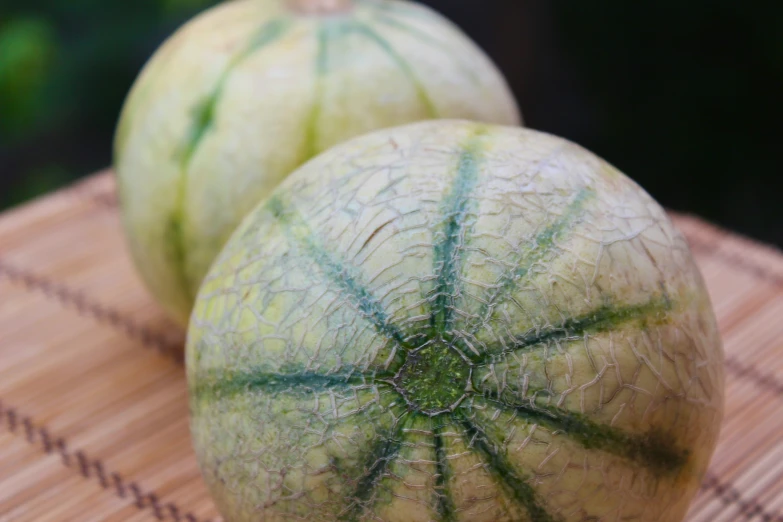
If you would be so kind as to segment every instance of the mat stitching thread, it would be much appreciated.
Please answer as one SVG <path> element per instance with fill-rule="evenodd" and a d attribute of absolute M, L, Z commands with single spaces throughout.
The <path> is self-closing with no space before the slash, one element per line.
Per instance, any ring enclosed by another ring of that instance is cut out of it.
<path fill-rule="evenodd" d="M 731 483 L 723 483 L 715 476 L 707 473 L 707 477 L 701 486 L 702 491 L 712 491 L 722 501 L 724 505 L 737 504 L 740 508 L 740 514 L 746 519 L 750 519 L 760 515 L 763 522 L 783 522 L 783 514 L 768 513 L 764 511 L 764 507 L 756 499 L 743 500 L 739 491 Z"/>
<path fill-rule="evenodd" d="M 783 383 L 771 374 L 762 372 L 756 367 L 748 365 L 744 365 L 734 358 L 726 358 L 723 365 L 738 378 L 746 378 L 771 391 L 777 395 L 783 396 Z"/>
<path fill-rule="evenodd" d="M 13 282 L 21 284 L 28 290 L 36 290 L 66 306 L 74 307 L 79 315 L 87 315 L 101 323 L 123 332 L 128 337 L 139 342 L 145 346 L 154 349 L 163 355 L 172 358 L 180 364 L 183 363 L 181 350 L 162 335 L 154 332 L 121 315 L 117 310 L 92 301 L 82 293 L 68 288 L 51 280 L 11 266 L 0 260 L 0 277 L 4 276 Z"/>
<path fill-rule="evenodd" d="M 102 206 L 111 209 L 116 209 L 119 203 L 116 192 L 97 192 L 85 191 L 87 197 L 93 201 L 96 202 Z"/>
<path fill-rule="evenodd" d="M 101 487 L 105 490 L 114 490 L 118 497 L 125 499 L 130 493 L 134 504 L 139 510 L 150 509 L 157 520 L 166 520 L 194 522 L 198 522 L 197 518 L 191 513 L 182 514 L 180 508 L 170 501 L 162 505 L 158 496 L 152 491 L 146 492 L 134 481 L 128 482 L 118 473 L 114 472 L 108 473 L 102 461 L 89 458 L 81 449 L 74 452 L 68 449 L 66 441 L 62 437 L 54 438 L 46 427 L 35 425 L 31 417 L 20 415 L 16 409 L 5 407 L 0 399 L 0 426 L 5 424 L 11 434 L 20 435 L 20 426 L 28 443 L 35 446 L 39 440 L 41 449 L 48 455 L 56 454 L 60 456 L 62 464 L 67 468 L 74 469 L 85 479 L 96 478 Z"/>
<path fill-rule="evenodd" d="M 116 185 L 108 188 L 97 188 L 93 187 L 91 182 L 81 182 L 72 186 L 67 190 L 76 196 L 84 200 L 90 200 L 99 204 L 104 207 L 111 209 L 116 209 L 119 205 L 118 191 Z M 113 177 L 113 174 L 105 173 L 91 177 L 93 178 L 106 176 Z"/>

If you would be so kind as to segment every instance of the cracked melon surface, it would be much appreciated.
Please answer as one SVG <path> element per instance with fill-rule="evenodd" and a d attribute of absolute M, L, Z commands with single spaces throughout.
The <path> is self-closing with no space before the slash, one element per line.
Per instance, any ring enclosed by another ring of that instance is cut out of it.
<path fill-rule="evenodd" d="M 115 167 L 118 175 L 124 222 L 135 263 L 153 294 L 173 316 L 186 323 L 196 292 L 212 261 L 243 217 L 287 175 L 316 154 L 336 144 L 369 131 L 432 118 L 457 118 L 511 125 L 521 122 L 518 110 L 504 79 L 484 53 L 450 22 L 423 6 L 397 0 L 242 0 L 223 3 L 188 23 L 165 43 L 145 67 L 126 101 L 115 138 Z"/>
<path fill-rule="evenodd" d="M 449 121 L 422 123 L 369 134 L 332 149 L 300 168 L 247 217 L 216 261 L 199 293 L 188 336 L 187 359 L 194 443 L 203 473 L 222 513 L 230 521 L 336 520 L 399 521 L 680 521 L 698 487 L 716 443 L 723 409 L 722 349 L 710 303 L 685 241 L 653 198 L 609 164 L 570 142 L 530 130 Z"/>

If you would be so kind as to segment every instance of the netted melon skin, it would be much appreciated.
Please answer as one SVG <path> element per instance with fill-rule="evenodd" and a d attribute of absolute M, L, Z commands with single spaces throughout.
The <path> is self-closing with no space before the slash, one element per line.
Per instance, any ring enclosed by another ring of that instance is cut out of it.
<path fill-rule="evenodd" d="M 240 0 L 220 4 L 187 23 L 158 50 L 136 80 L 123 109 L 116 136 L 114 162 L 119 182 L 123 219 L 134 261 L 151 292 L 174 317 L 186 323 L 197 289 L 214 258 L 243 217 L 285 177 L 308 159 L 336 144 L 369 131 L 434 118 L 462 118 L 512 126 L 520 123 L 519 111 L 505 80 L 486 55 L 455 26 L 426 7 L 396 0 L 354 0 L 346 3 L 347 9 L 320 15 L 295 10 L 296 4 L 331 4 L 325 0 Z"/>
<path fill-rule="evenodd" d="M 523 521 L 680 521 L 697 490 L 715 446 L 723 411 L 723 353 L 710 301 L 687 245 L 659 205 L 637 185 L 607 163 L 570 142 L 535 131 L 456 121 L 422 123 L 374 133 L 330 150 L 299 169 L 246 218 L 219 257 L 199 293 L 188 336 L 187 359 L 194 444 L 204 476 L 226 520 Z"/>

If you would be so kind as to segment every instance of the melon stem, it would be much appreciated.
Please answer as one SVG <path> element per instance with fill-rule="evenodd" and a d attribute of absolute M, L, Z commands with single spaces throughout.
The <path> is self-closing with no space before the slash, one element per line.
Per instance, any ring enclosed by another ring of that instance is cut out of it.
<path fill-rule="evenodd" d="M 353 6 L 353 0 L 287 0 L 288 7 L 297 13 L 309 15 L 326 15 L 349 11 Z"/>

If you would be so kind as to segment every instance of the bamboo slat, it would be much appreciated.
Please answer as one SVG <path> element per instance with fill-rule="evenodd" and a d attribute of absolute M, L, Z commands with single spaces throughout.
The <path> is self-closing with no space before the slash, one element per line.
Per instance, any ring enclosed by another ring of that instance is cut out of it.
<path fill-rule="evenodd" d="M 68 520 L 191 521 L 220 520 L 203 484 L 189 442 L 185 377 L 182 365 L 183 332 L 168 320 L 145 292 L 128 259 L 118 218 L 114 180 L 107 172 L 0 216 L 0 521 L 61 521 Z M 783 255 L 776 250 L 726 232 L 691 216 L 674 216 L 688 238 L 712 296 L 724 340 L 728 381 L 726 414 L 720 442 L 708 474 L 687 518 L 690 522 L 750 520 L 756 522 L 783 522 Z"/>

